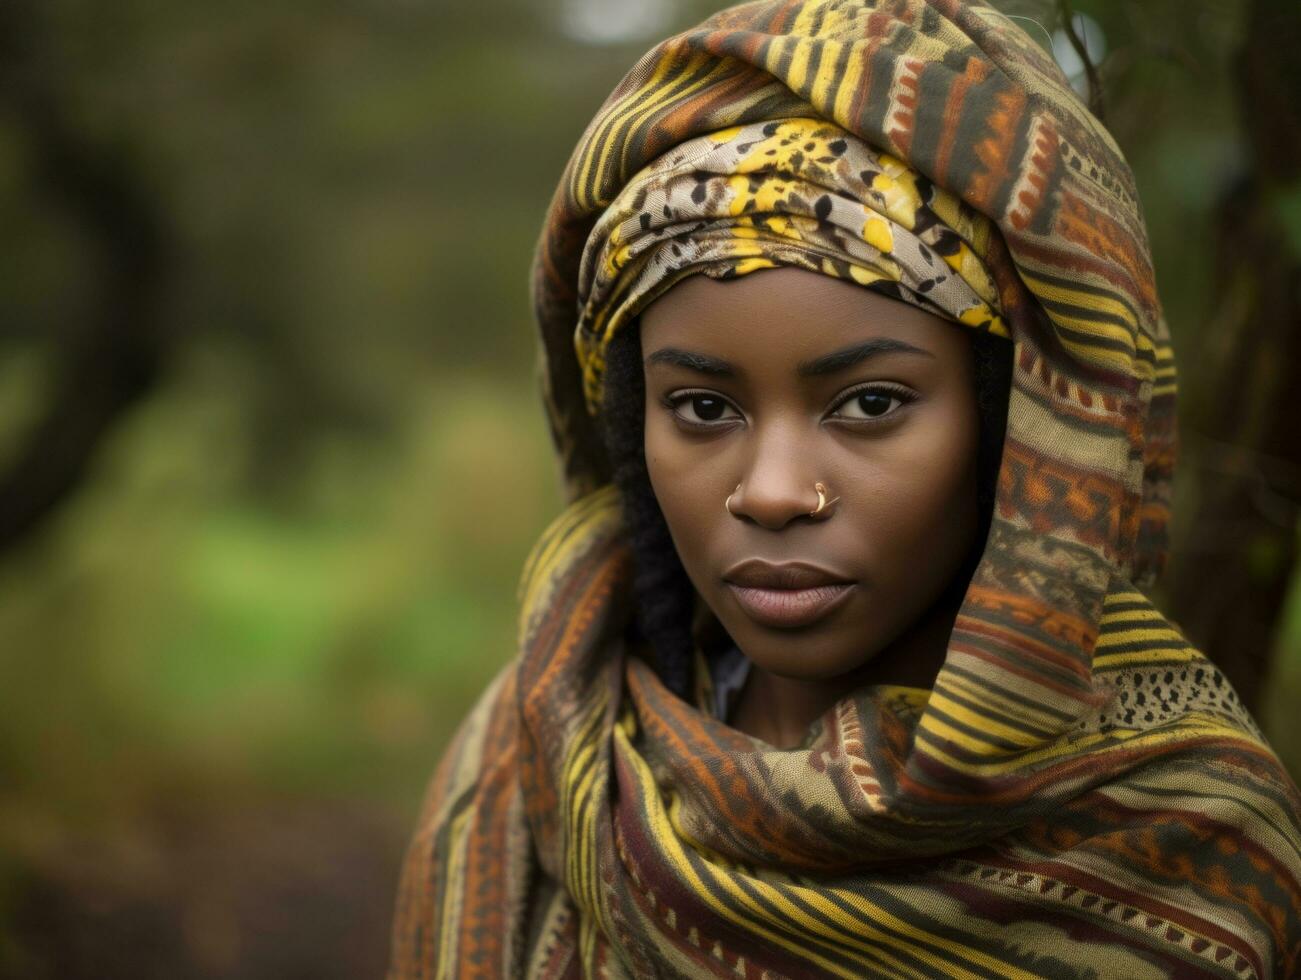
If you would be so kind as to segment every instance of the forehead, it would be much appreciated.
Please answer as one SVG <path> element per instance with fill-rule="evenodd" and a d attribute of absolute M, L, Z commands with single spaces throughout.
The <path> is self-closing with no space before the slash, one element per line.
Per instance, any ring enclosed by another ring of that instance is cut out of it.
<path fill-rule="evenodd" d="M 723 356 L 736 363 L 805 360 L 846 344 L 880 338 L 904 341 L 941 357 L 965 358 L 970 347 L 966 329 L 941 317 L 859 285 L 803 269 L 784 266 L 722 281 L 696 274 L 678 283 L 641 312 L 641 330 L 644 354 L 668 345 Z"/>

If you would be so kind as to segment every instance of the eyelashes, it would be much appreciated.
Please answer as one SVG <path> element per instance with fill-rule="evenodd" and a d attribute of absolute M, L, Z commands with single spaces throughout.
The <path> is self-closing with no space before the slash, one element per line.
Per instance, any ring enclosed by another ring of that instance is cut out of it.
<path fill-rule="evenodd" d="M 917 393 L 901 385 L 873 382 L 853 389 L 836 402 L 835 407 L 837 414 L 842 418 L 873 421 L 886 419 L 917 398 Z"/>
<path fill-rule="evenodd" d="M 692 428 L 701 429 L 721 428 L 743 420 L 738 410 L 726 399 L 714 393 L 706 391 L 677 391 L 668 395 L 664 400 L 664 404 L 673 414 L 678 422 Z"/>
<path fill-rule="evenodd" d="M 825 418 L 857 425 L 878 425 L 893 421 L 902 409 L 917 399 L 917 393 L 904 385 L 882 382 L 870 382 L 855 387 L 837 396 Z M 743 413 L 728 399 L 714 391 L 678 389 L 665 396 L 661 402 L 680 426 L 698 431 L 716 431 L 730 428 L 745 421 Z"/>

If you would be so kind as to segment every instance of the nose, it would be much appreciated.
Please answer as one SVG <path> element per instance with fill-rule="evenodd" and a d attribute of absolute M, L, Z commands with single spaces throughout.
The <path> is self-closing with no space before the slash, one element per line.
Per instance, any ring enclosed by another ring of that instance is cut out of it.
<path fill-rule="evenodd" d="M 780 530 L 799 518 L 813 519 L 808 515 L 818 506 L 817 479 L 804 457 L 810 440 L 807 433 L 772 431 L 760 435 L 754 441 L 754 449 L 748 465 L 743 472 L 740 486 L 728 500 L 728 509 L 736 519 L 751 521 L 769 530 Z"/>

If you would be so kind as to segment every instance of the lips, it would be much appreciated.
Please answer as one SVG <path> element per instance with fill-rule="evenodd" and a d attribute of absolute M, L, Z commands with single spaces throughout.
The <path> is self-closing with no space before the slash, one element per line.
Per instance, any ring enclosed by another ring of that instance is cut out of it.
<path fill-rule="evenodd" d="M 810 625 L 825 617 L 845 602 L 856 585 L 852 580 L 816 565 L 800 562 L 774 564 L 758 559 L 750 559 L 733 566 L 724 573 L 723 578 L 740 606 L 756 622 L 767 627 L 791 629 Z"/>

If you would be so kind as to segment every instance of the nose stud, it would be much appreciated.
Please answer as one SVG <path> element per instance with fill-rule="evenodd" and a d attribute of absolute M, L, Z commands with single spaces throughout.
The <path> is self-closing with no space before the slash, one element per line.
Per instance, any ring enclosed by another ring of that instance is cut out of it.
<path fill-rule="evenodd" d="M 816 482 L 815 487 L 818 497 L 817 507 L 809 512 L 809 516 L 819 520 L 824 520 L 831 517 L 840 498 L 838 496 L 829 500 L 827 498 L 828 488 L 821 482 Z"/>
<path fill-rule="evenodd" d="M 820 520 L 825 520 L 831 517 L 840 499 L 839 496 L 829 499 L 827 495 L 829 491 L 826 485 L 820 481 L 815 483 L 814 488 L 818 498 L 816 507 L 808 512 L 808 516 Z M 735 489 L 725 500 L 725 509 L 733 516 L 737 516 L 732 506 L 732 501 L 741 488 L 741 484 L 739 482 Z"/>
<path fill-rule="evenodd" d="M 732 509 L 732 501 L 734 497 L 741 489 L 741 485 L 739 482 L 735 489 L 725 500 L 725 509 L 733 516 L 737 516 Z"/>

